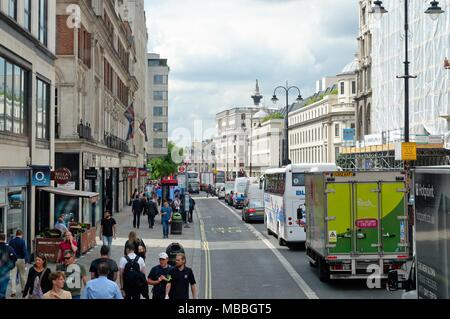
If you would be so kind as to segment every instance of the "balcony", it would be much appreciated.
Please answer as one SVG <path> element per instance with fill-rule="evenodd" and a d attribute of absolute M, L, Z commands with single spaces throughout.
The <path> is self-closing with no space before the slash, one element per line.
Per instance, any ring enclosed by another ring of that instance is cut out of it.
<path fill-rule="evenodd" d="M 93 141 L 92 132 L 92 130 L 90 126 L 90 123 L 86 122 L 84 124 L 82 120 L 81 120 L 77 127 L 77 131 L 79 136 L 79 138 L 88 140 L 89 141 Z"/>
<path fill-rule="evenodd" d="M 118 137 L 110 133 L 105 133 L 104 136 L 104 143 L 110 148 L 126 153 L 130 153 L 128 145 L 126 141 L 121 139 Z"/>

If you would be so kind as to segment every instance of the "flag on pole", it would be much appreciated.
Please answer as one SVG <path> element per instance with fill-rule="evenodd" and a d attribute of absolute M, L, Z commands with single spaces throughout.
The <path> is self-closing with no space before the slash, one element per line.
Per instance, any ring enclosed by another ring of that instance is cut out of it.
<path fill-rule="evenodd" d="M 134 126 L 135 116 L 133 103 L 131 103 L 129 107 L 126 110 L 124 114 L 124 115 L 127 119 L 129 122 L 129 128 L 127 136 L 127 140 L 135 138 L 134 137 Z"/>
<path fill-rule="evenodd" d="M 145 118 L 140 125 L 140 128 L 143 133 L 144 133 L 145 137 L 145 141 L 148 142 L 147 132 L 146 127 Z"/>

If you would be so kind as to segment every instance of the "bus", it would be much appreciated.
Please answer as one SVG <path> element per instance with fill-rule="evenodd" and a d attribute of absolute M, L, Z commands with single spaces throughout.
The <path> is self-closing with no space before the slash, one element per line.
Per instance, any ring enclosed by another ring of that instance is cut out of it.
<path fill-rule="evenodd" d="M 187 172 L 188 184 L 188 192 L 191 193 L 196 193 L 198 194 L 200 190 L 200 180 L 199 173 L 194 171 L 189 171 Z"/>
<path fill-rule="evenodd" d="M 264 175 L 264 198 L 265 216 L 264 220 L 268 234 L 277 237 L 280 246 L 286 246 L 290 248 L 295 245 L 305 243 L 306 239 L 305 222 L 305 173 L 310 172 L 333 171 L 339 170 L 335 163 L 319 163 L 317 164 L 294 164 L 281 168 L 276 168 L 267 170 Z"/>

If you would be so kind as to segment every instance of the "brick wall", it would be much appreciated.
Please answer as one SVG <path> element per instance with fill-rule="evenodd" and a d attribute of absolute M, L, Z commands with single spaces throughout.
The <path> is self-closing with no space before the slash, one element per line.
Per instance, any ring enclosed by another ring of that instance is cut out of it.
<path fill-rule="evenodd" d="M 68 16 L 66 15 L 58 15 L 56 18 L 56 55 L 74 55 L 74 38 L 73 33 L 75 31 L 67 26 L 67 22 Z"/>

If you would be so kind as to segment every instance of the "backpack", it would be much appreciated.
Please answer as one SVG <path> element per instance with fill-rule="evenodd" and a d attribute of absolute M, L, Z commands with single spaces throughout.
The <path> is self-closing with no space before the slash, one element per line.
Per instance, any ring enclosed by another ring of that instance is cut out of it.
<path fill-rule="evenodd" d="M 143 289 L 148 287 L 148 284 L 144 274 L 141 272 L 140 267 L 138 261 L 140 257 L 136 256 L 134 260 L 132 260 L 127 256 L 125 256 L 127 263 L 124 269 L 123 275 L 124 287 L 125 290 L 139 291 L 143 291 Z"/>

